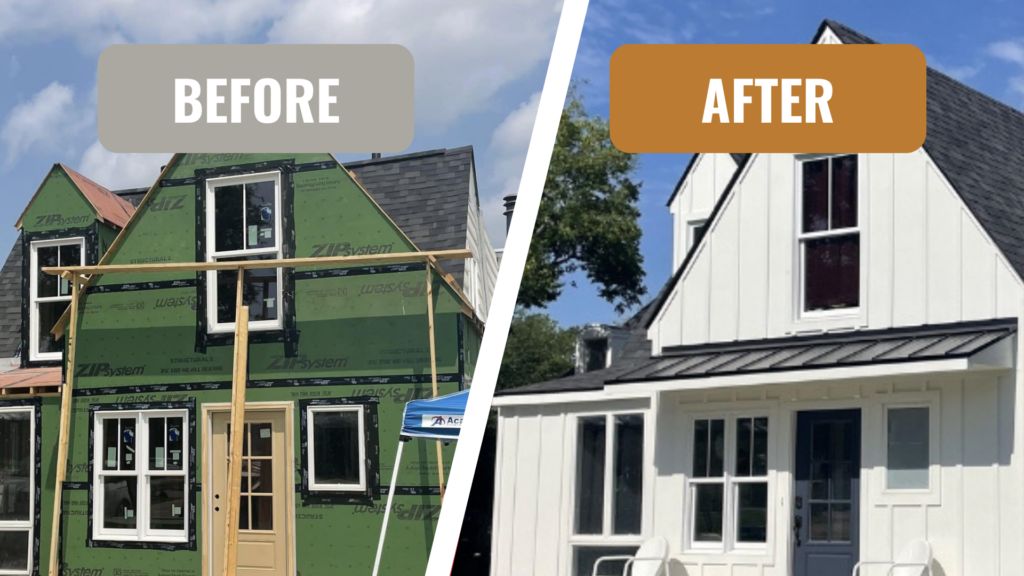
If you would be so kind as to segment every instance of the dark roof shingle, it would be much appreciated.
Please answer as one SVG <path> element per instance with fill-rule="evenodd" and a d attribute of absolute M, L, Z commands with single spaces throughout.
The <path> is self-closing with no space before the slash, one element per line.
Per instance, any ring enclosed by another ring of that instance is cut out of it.
<path fill-rule="evenodd" d="M 473 150 L 471 146 L 450 149 L 441 149 L 369 160 L 342 163 L 346 169 L 351 170 L 374 199 L 420 250 L 444 250 L 465 248 L 467 244 L 470 192 L 470 175 L 473 169 Z M 464 261 L 447 261 L 443 267 L 462 285 L 463 281 Z"/>

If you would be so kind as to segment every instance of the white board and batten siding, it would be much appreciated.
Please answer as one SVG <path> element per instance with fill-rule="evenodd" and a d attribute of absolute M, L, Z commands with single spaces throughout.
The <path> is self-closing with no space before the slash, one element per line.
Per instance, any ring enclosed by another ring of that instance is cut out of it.
<path fill-rule="evenodd" d="M 859 408 L 862 413 L 862 465 L 860 495 L 860 559 L 865 560 L 892 560 L 911 539 L 926 538 L 934 547 L 936 576 L 1016 576 L 1024 573 L 1024 490 L 1020 452 L 1019 416 L 1013 408 L 1022 404 L 1015 373 L 920 377 L 852 382 L 791 385 L 743 389 L 664 393 L 661 397 L 655 461 L 656 475 L 653 534 L 668 538 L 675 560 L 672 573 L 688 576 L 791 576 L 793 467 L 796 413 L 805 410 Z M 686 553 L 686 525 L 681 511 L 686 510 L 686 460 L 692 454 L 680 442 L 696 414 L 737 412 L 768 414 L 771 426 L 769 488 L 769 542 L 762 552 L 695 554 Z M 926 404 L 933 405 L 931 485 L 927 492 L 912 494 L 885 491 L 885 408 Z M 884 571 L 865 570 L 864 576 L 884 575 Z"/>
<path fill-rule="evenodd" d="M 473 252 L 473 258 L 465 260 L 464 283 L 464 291 L 482 321 L 486 321 L 491 299 L 498 273 L 498 262 L 496 253 L 491 243 L 482 214 L 476 183 L 475 169 L 470 172 L 470 181 L 467 229 L 467 248 Z"/>
<path fill-rule="evenodd" d="M 667 346 L 772 338 L 831 329 L 875 329 L 1020 316 L 1022 285 L 1012 268 L 923 149 L 909 154 L 860 154 L 858 167 L 862 284 L 860 313 L 853 318 L 826 321 L 798 320 L 799 295 L 797 226 L 799 162 L 792 154 L 754 154 L 725 202 L 648 332 L 656 353 Z"/>
<path fill-rule="evenodd" d="M 499 408 L 497 443 L 491 567 L 491 576 L 563 576 L 573 573 L 573 543 L 598 544 L 606 541 L 601 537 L 577 537 L 572 534 L 575 505 L 576 429 L 578 417 L 612 412 L 647 413 L 651 404 L 646 400 L 620 400 L 583 404 L 545 404 Z M 649 494 L 656 480 L 645 469 L 644 491 Z M 645 425 L 645 446 L 654 446 L 649 418 Z M 653 497 L 645 499 L 645 522 L 649 522 Z M 626 538 L 625 544 L 640 545 L 642 537 Z"/>
<path fill-rule="evenodd" d="M 730 154 L 720 153 L 716 154 L 698 154 L 691 169 L 684 180 L 680 183 L 670 204 L 669 209 L 673 217 L 673 272 L 681 265 L 690 247 L 689 227 L 692 223 L 704 221 L 709 217 L 719 196 L 724 190 L 735 171 L 736 165 Z"/>

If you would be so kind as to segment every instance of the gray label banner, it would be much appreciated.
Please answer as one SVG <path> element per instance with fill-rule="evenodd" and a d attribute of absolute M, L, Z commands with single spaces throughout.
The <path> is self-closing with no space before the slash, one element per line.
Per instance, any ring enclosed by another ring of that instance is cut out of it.
<path fill-rule="evenodd" d="M 401 152 L 411 144 L 414 132 L 414 62 L 411 53 L 401 45 L 113 45 L 101 52 L 98 68 L 98 137 L 103 146 L 112 152 L 195 152 L 199 153 L 326 152 L 344 153 Z"/>

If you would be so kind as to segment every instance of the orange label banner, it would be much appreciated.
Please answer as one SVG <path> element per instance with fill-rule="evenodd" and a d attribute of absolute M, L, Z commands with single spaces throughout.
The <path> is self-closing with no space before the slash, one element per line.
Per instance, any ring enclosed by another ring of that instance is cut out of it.
<path fill-rule="evenodd" d="M 926 60 L 918 48 L 908 45 L 623 45 L 612 56 L 610 66 L 610 128 L 613 145 L 626 152 L 664 153 L 729 152 L 799 153 L 808 152 L 907 153 L 922 146 L 926 133 Z"/>

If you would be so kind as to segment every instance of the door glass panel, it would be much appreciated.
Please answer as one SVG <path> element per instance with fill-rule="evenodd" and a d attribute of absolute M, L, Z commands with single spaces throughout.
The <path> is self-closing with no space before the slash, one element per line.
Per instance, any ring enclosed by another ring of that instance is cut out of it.
<path fill-rule="evenodd" d="M 273 496 L 254 496 L 251 496 L 251 530 L 273 530 Z"/>
<path fill-rule="evenodd" d="M 272 456 L 272 427 L 270 423 L 254 423 L 250 425 L 251 431 L 251 435 L 252 449 L 251 456 Z"/>
<path fill-rule="evenodd" d="M 26 571 L 29 567 L 29 530 L 12 530 L 10 531 L 0 531 L 0 570 L 9 571 Z"/>
<path fill-rule="evenodd" d="M 30 521 L 30 505 L 32 496 L 31 473 L 34 466 L 31 451 L 32 442 L 30 413 L 26 411 L 0 413 L 0 521 Z"/>
<path fill-rule="evenodd" d="M 249 497 L 244 495 L 240 498 L 239 519 L 239 530 L 248 530 L 250 525 L 249 518 Z"/>
<path fill-rule="evenodd" d="M 830 540 L 833 542 L 845 542 L 850 541 L 851 511 L 851 504 L 836 503 L 831 506 L 831 531 Z"/>
<path fill-rule="evenodd" d="M 250 492 L 254 494 L 264 493 L 268 494 L 272 493 L 272 482 L 273 478 L 272 469 L 272 460 L 249 460 L 249 469 Z"/>
<path fill-rule="evenodd" d="M 811 541 L 818 542 L 829 542 L 829 505 L 822 503 L 814 503 L 810 505 L 810 522 L 809 537 Z"/>

